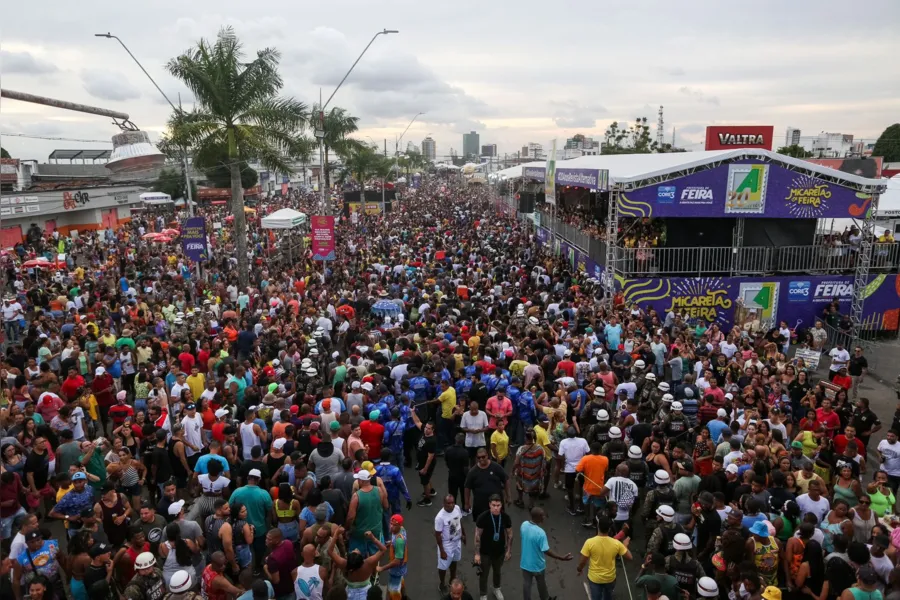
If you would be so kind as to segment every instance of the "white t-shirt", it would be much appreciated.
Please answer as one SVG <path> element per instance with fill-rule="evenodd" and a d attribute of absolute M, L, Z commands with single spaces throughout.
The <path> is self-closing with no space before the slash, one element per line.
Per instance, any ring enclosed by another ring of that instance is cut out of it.
<path fill-rule="evenodd" d="M 221 474 L 215 481 L 211 481 L 209 474 L 202 474 L 197 477 L 203 493 L 220 493 L 228 487 L 231 480 Z"/>
<path fill-rule="evenodd" d="M 83 428 L 84 414 L 83 410 L 80 406 L 74 408 L 71 413 L 69 420 L 69 422 L 72 428 L 73 438 L 76 440 L 81 440 L 86 436 Z"/>
<path fill-rule="evenodd" d="M 564 473 L 575 473 L 577 465 L 583 456 L 589 453 L 590 449 L 587 442 L 584 438 L 576 437 L 574 438 L 566 438 L 561 441 L 559 445 L 559 454 L 565 458 Z"/>
<path fill-rule="evenodd" d="M 888 475 L 895 476 L 900 476 L 900 442 L 891 444 L 885 439 L 878 443 L 877 449 L 881 454 L 883 458 L 882 468 Z"/>
<path fill-rule="evenodd" d="M 630 516 L 630 509 L 638 495 L 638 489 L 636 484 L 628 478 L 616 476 L 609 479 L 604 483 L 604 487 L 609 491 L 607 496 L 609 500 L 615 502 L 617 506 L 617 511 L 616 520 L 623 521 L 628 520 Z"/>
<path fill-rule="evenodd" d="M 13 302 L 6 305 L 4 305 L 2 309 L 4 321 L 8 322 L 13 321 L 17 319 L 19 314 L 23 311 L 21 304 L 17 302 Z"/>
<path fill-rule="evenodd" d="M 479 410 L 477 414 L 473 415 L 468 411 L 463 414 L 461 420 L 461 427 L 463 430 L 472 429 L 483 429 L 488 427 L 489 422 L 485 412 Z M 478 447 L 485 446 L 485 437 L 483 432 L 477 433 L 472 433 L 466 432 L 466 436 L 465 447 Z"/>
<path fill-rule="evenodd" d="M 730 360 L 737 350 L 737 346 L 732 343 L 726 341 L 722 341 L 719 345 L 720 351 Z"/>
<path fill-rule="evenodd" d="M 446 550 L 461 545 L 462 528 L 461 524 L 462 514 L 459 506 L 455 505 L 452 512 L 441 509 L 436 516 L 434 522 L 434 531 L 441 533 L 442 542 Z"/>
<path fill-rule="evenodd" d="M 808 494 L 803 494 L 796 499 L 797 503 L 801 510 L 801 520 L 807 514 L 813 513 L 818 519 L 819 523 L 821 523 L 830 510 L 830 502 L 824 496 L 820 497 L 818 501 L 813 501 Z"/>
<path fill-rule="evenodd" d="M 835 347 L 828 353 L 832 360 L 829 370 L 836 373 L 841 368 L 847 366 L 850 359 L 850 353 L 845 349 L 839 349 Z"/>
<path fill-rule="evenodd" d="M 183 417 L 181 423 L 183 427 L 184 431 L 185 451 L 185 455 L 189 457 L 199 452 L 199 450 L 194 450 L 186 444 L 189 443 L 198 448 L 202 449 L 203 445 L 201 434 L 203 422 L 201 415 L 198 413 L 192 418 L 186 415 Z"/>

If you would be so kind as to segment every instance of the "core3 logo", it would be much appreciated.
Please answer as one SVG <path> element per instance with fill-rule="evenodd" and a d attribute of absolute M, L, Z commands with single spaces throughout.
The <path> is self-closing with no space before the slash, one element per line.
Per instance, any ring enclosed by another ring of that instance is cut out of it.
<path fill-rule="evenodd" d="M 788 302 L 806 302 L 809 298 L 811 289 L 811 285 L 809 281 L 790 281 L 788 287 Z"/>
<path fill-rule="evenodd" d="M 658 186 L 657 191 L 657 202 L 660 204 L 669 204 L 674 203 L 676 196 L 676 186 Z"/>

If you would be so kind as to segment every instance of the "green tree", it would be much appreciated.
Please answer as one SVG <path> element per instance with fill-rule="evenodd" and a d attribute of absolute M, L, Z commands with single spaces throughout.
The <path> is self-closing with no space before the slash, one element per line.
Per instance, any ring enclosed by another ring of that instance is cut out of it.
<path fill-rule="evenodd" d="M 1 146 L 0 147 L 0 158 L 11 158 L 11 156 L 7 150 Z"/>
<path fill-rule="evenodd" d="M 185 188 L 185 178 L 181 169 L 177 168 L 163 168 L 160 173 L 158 178 L 151 188 L 155 191 L 167 194 L 174 199 L 184 198 L 186 201 Z M 191 179 L 191 195 L 195 202 L 198 196 L 196 183 Z"/>
<path fill-rule="evenodd" d="M 324 114 L 324 136 L 323 140 L 324 160 L 324 178 L 326 189 L 330 187 L 330 156 L 332 152 L 342 159 L 366 145 L 348 136 L 358 131 L 359 118 L 351 115 L 343 108 L 333 107 Z M 310 115 L 310 126 L 313 130 L 322 127 L 319 105 L 314 105 Z"/>
<path fill-rule="evenodd" d="M 808 158 L 813 156 L 813 153 L 806 150 L 803 147 L 796 144 L 791 144 L 793 145 L 780 147 L 776 151 L 777 153 L 796 158 Z"/>
<path fill-rule="evenodd" d="M 254 156 L 268 169 L 284 173 L 293 172 L 289 159 L 309 152 L 308 140 L 298 136 L 308 122 L 309 116 L 306 105 L 292 98 L 282 98 L 277 95 L 284 84 L 278 72 L 279 51 L 269 48 L 257 51 L 255 59 L 247 63 L 241 44 L 231 27 L 220 29 L 214 44 L 204 40 L 167 64 L 167 71 L 191 89 L 196 100 L 194 109 L 189 112 L 178 111 L 170 121 L 170 136 L 174 144 L 192 149 L 196 164 L 212 164 L 225 148 L 232 192 L 231 209 L 234 219 L 234 231 L 240 287 L 249 286 L 249 268 L 247 252 L 247 230 L 242 191 L 240 161 Z"/>
<path fill-rule="evenodd" d="M 197 165 L 203 169 L 208 181 L 216 188 L 223 188 L 230 187 L 231 183 L 231 172 L 228 162 L 227 153 L 223 152 L 221 159 L 211 166 Z M 239 163 L 240 176 L 242 188 L 246 190 L 257 185 L 259 181 L 259 176 L 256 170 L 250 167 L 247 162 L 242 160 Z"/>
<path fill-rule="evenodd" d="M 873 157 L 883 157 L 884 162 L 900 162 L 900 123 L 896 123 L 886 128 L 876 142 L 872 154 Z"/>
<path fill-rule="evenodd" d="M 650 134 L 650 128 L 646 117 L 640 117 L 628 126 L 614 122 L 608 127 L 604 135 L 604 141 L 601 145 L 601 154 L 619 154 L 652 153 L 657 151 L 657 144 Z"/>
<path fill-rule="evenodd" d="M 338 181 L 343 182 L 352 179 L 356 181 L 360 188 L 360 201 L 365 204 L 365 186 L 367 181 L 374 177 L 384 177 L 385 173 L 390 171 L 390 161 L 384 157 L 373 147 L 360 143 L 343 158 L 343 167 L 338 176 Z"/>

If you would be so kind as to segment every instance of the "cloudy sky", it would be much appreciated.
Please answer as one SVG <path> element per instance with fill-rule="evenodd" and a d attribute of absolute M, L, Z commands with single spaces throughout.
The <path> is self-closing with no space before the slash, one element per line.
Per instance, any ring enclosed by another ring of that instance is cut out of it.
<path fill-rule="evenodd" d="M 655 125 L 658 106 L 664 104 L 667 141 L 676 127 L 677 145 L 702 150 L 703 129 L 710 124 L 774 124 L 778 142 L 787 126 L 799 127 L 807 137 L 824 130 L 874 138 L 889 124 L 900 120 L 900 1 L 872 0 L 864 5 L 833 0 L 759 1 L 743 6 L 713 0 L 602 2 L 517 0 L 429 2 L 407 0 L 307 2 L 272 0 L 258 3 L 214 0 L 134 2 L 31 0 L 25 10 L 3 11 L 0 66 L 3 87 L 124 111 L 156 140 L 168 116 L 168 106 L 117 43 L 92 34 L 109 31 L 121 37 L 167 93 L 190 104 L 190 93 L 163 70 L 167 60 L 225 25 L 233 25 L 248 51 L 268 46 L 281 50 L 285 93 L 310 103 L 329 94 L 374 33 L 382 28 L 399 29 L 400 35 L 380 36 L 333 101 L 361 117 L 360 139 L 388 140 L 389 149 L 415 113 L 424 112 L 403 140 L 418 143 L 429 133 L 436 139 L 439 156 L 462 150 L 462 133 L 475 128 L 483 143 L 497 143 L 500 153 L 515 153 L 524 143 L 562 140 L 578 132 L 599 137 L 611 121 L 646 116 Z M 44 159 L 52 149 L 104 147 L 83 141 L 41 140 L 4 134 L 106 140 L 117 130 L 107 119 L 4 100 L 0 109 L 2 144 L 16 157 Z"/>

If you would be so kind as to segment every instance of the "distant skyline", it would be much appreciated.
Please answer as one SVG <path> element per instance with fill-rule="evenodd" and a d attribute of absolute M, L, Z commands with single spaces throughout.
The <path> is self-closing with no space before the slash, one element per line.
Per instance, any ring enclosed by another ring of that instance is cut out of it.
<path fill-rule="evenodd" d="M 128 3 L 113 10 L 102 0 L 85 0 L 65 10 L 5 11 L 0 67 L 4 87 L 125 112 L 156 141 L 163 130 L 171 109 L 116 42 L 92 34 L 109 31 L 121 37 L 171 98 L 191 106 L 192 94 L 164 71 L 165 63 L 203 38 L 213 39 L 222 25 L 233 25 L 248 54 L 269 45 L 281 51 L 282 92 L 311 104 L 329 95 L 375 32 L 385 27 L 400 30 L 399 35 L 380 36 L 332 101 L 360 118 L 359 139 L 387 140 L 389 149 L 416 112 L 423 112 L 403 138 L 419 145 L 428 134 L 435 140 L 438 157 L 462 151 L 462 134 L 475 130 L 484 144 L 497 144 L 499 155 L 513 154 L 531 141 L 547 146 L 554 137 L 562 144 L 576 132 L 601 140 L 608 123 L 646 116 L 654 133 L 659 104 L 665 107 L 665 140 L 677 129 L 676 145 L 700 150 L 707 124 L 773 124 L 779 145 L 788 126 L 799 128 L 805 138 L 827 130 L 872 140 L 900 117 L 900 41 L 895 31 L 900 19 L 900 2 L 874 0 L 864 8 L 833 0 L 783 2 L 760 0 L 749 15 L 740 7 L 711 0 L 692 0 L 689 6 L 654 0 L 639 4 L 587 3 L 553 5 L 527 0 L 515 4 L 463 1 L 448 12 L 444 6 L 396 0 L 376 4 L 355 0 L 312 6 L 277 0 L 260 7 L 232 0 L 183 2 Z M 107 119 L 2 99 L 0 106 L 0 133 L 97 140 L 101 143 L 2 136 L 0 142 L 14 157 L 43 160 L 56 148 L 104 148 L 117 129 Z"/>

